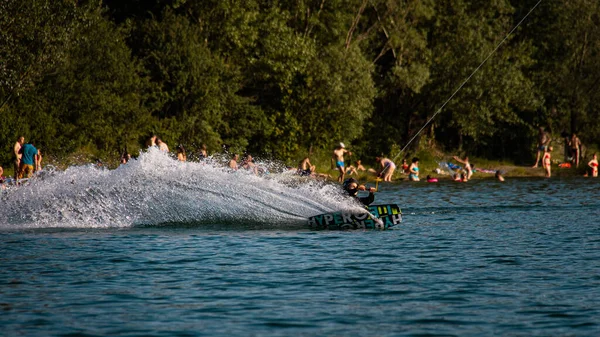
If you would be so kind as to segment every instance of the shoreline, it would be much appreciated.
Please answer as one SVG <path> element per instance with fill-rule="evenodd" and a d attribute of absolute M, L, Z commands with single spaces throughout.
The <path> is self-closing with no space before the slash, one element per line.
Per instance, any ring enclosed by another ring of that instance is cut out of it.
<path fill-rule="evenodd" d="M 522 166 L 501 162 L 474 159 L 473 162 L 485 162 L 480 166 L 475 165 L 473 175 L 470 180 L 496 179 L 493 172 L 499 170 L 504 178 L 545 178 L 545 171 L 540 165 L 536 168 L 529 166 Z M 439 162 L 448 162 L 442 158 L 449 156 L 444 156 L 435 158 L 424 156 L 425 157 L 420 163 L 420 181 L 425 181 L 428 175 L 439 180 L 450 180 L 450 173 L 446 171 L 437 174 L 436 169 L 441 169 Z M 58 170 L 63 171 L 70 167 L 94 164 L 98 162 L 89 157 L 85 158 L 76 158 L 59 159 L 49 155 L 42 167 L 51 166 Z M 586 163 L 581 162 L 578 168 L 573 167 L 569 168 L 560 168 L 558 162 L 552 164 L 552 175 L 549 179 L 567 177 L 586 177 L 587 172 L 589 175 L 590 169 Z M 375 180 L 376 176 L 367 170 L 354 175 L 345 174 L 345 179 L 351 177 L 370 182 Z M 327 176 L 326 180 L 337 182 L 338 171 L 334 169 L 327 169 L 325 170 L 316 170 L 315 173 L 323 176 Z M 408 175 L 400 172 L 401 168 L 398 167 L 394 173 L 392 179 L 393 182 L 408 181 Z M 118 161 L 100 161 L 105 168 L 113 170 L 119 167 Z M 4 167 L 4 177 L 12 177 L 14 173 L 12 167 Z M 376 169 L 375 166 L 364 165 L 369 169 Z M 460 169 L 454 171 L 460 174 Z"/>
<path fill-rule="evenodd" d="M 545 171 L 540 165 L 536 168 L 506 164 L 495 166 L 495 169 L 479 168 L 488 172 L 482 172 L 476 167 L 470 180 L 497 180 L 494 173 L 489 172 L 497 170 L 501 171 L 502 175 L 505 179 L 541 178 L 551 180 L 557 178 L 587 177 L 594 178 L 590 176 L 585 176 L 587 169 L 582 165 L 578 168 L 560 168 L 557 164 L 553 164 L 550 178 L 545 177 Z M 435 169 L 440 167 L 425 164 L 420 166 L 421 170 L 419 178 L 421 182 L 425 182 L 428 175 L 441 181 L 453 181 L 448 172 L 436 173 Z M 375 182 L 376 175 L 364 172 L 362 172 L 358 176 L 345 174 L 345 179 L 352 177 L 356 178 L 360 181 L 365 181 L 370 183 Z M 397 171 L 393 174 L 392 183 L 401 182 L 408 182 L 408 175 Z M 332 170 L 327 172 L 318 172 L 328 174 L 332 177 L 327 180 L 337 182 L 337 171 Z M 459 174 L 460 170 L 455 171 Z"/>

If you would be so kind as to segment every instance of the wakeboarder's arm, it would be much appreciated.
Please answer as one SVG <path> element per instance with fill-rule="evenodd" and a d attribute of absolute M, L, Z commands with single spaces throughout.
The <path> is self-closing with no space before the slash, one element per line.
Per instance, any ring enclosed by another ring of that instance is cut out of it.
<path fill-rule="evenodd" d="M 374 202 L 375 195 L 374 194 L 372 191 L 370 191 L 368 196 L 366 197 L 359 197 L 360 202 L 367 206 Z"/>

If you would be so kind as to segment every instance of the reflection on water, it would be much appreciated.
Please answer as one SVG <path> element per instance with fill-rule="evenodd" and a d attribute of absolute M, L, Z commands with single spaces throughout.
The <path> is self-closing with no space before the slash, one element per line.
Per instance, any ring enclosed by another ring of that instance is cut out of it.
<path fill-rule="evenodd" d="M 0 236 L 0 285 L 0 327 L 7 336 L 121 335 L 150 336 L 296 336 L 448 335 L 457 336 L 595 336 L 600 334 L 600 229 L 599 180 L 579 178 L 550 180 L 540 179 L 475 180 L 465 184 L 448 181 L 435 184 L 405 182 L 382 185 L 376 199 L 382 203 L 398 203 L 403 207 L 404 223 L 398 230 L 383 231 L 317 232 L 279 222 L 338 207 L 342 201 L 333 196 L 338 192 L 322 185 L 293 185 L 280 178 L 239 177 L 225 184 L 224 201 L 212 201 L 197 207 L 198 197 L 222 191 L 212 186 L 225 173 L 193 166 L 182 166 L 195 177 L 160 178 L 141 166 L 123 175 L 145 187 L 135 187 L 104 171 L 84 171 L 74 186 L 64 187 L 65 197 L 50 187 L 60 188 L 61 174 L 34 189 L 49 191 L 41 204 L 2 216 L 3 221 L 19 218 L 28 226 L 9 228 L 6 222 Z M 55 211 L 42 206 L 63 207 L 63 214 L 87 211 L 99 212 L 89 223 L 55 215 Z M 265 216 L 263 226 L 235 226 L 245 216 Z M 31 212 L 51 215 L 51 219 L 38 228 Z M 207 216 L 197 224 L 186 220 L 195 215 Z M 129 220 L 113 212 L 126 211 L 136 219 Z M 225 195 L 235 190 L 242 199 L 228 199 Z M 156 222 L 148 226 L 134 225 L 149 219 Z M 83 186 L 103 186 L 87 193 Z M 132 196 L 119 188 L 125 184 L 127 191 L 135 190 Z M 190 186 L 202 185 L 200 192 Z M 264 203 L 276 205 L 272 211 Z M 116 183 L 98 183 L 117 179 Z"/>

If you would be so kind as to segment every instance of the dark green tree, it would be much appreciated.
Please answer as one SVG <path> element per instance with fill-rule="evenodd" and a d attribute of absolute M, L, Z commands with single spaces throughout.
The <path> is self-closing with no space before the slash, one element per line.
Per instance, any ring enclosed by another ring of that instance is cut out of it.
<path fill-rule="evenodd" d="M 47 153 L 58 155 L 66 155 L 84 148 L 97 155 L 112 155 L 116 157 L 124 147 L 129 145 L 129 149 L 137 147 L 138 141 L 150 120 L 143 98 L 147 83 L 140 75 L 142 70 L 137 62 L 133 59 L 121 33 L 115 25 L 105 19 L 99 6 L 91 4 L 79 7 L 75 10 L 72 31 L 72 40 L 67 43 L 60 63 L 56 63 L 44 73 L 40 75 L 27 92 L 13 99 L 9 109 L 19 116 L 17 124 L 26 126 L 25 135 L 28 139 L 35 139 L 37 145 Z"/>
<path fill-rule="evenodd" d="M 453 149 L 464 150 L 472 154 L 492 156 L 492 152 L 484 150 L 496 141 L 506 142 L 511 129 L 524 127 L 526 120 L 522 117 L 534 112 L 543 103 L 530 78 L 526 77 L 526 72 L 533 64 L 531 42 L 510 37 L 469 80 L 436 118 L 433 125 L 437 127 L 437 140 L 449 150 Z M 477 68 L 505 37 L 515 24 L 514 9 L 507 1 L 495 1 L 491 4 L 485 1 L 446 0 L 437 2 L 436 11 L 438 15 L 432 29 L 430 47 L 434 56 L 431 69 L 431 82 L 423 92 L 430 100 L 426 110 L 436 111 Z"/>
<path fill-rule="evenodd" d="M 600 106 L 600 81 L 598 75 L 600 71 L 600 5 L 597 1 L 587 0 L 565 1 L 548 1 L 539 6 L 524 31 L 535 46 L 535 58 L 538 62 L 531 72 L 531 76 L 535 81 L 539 91 L 544 95 L 546 103 L 532 121 L 532 126 L 550 126 L 554 133 L 554 137 L 558 138 L 560 132 L 577 133 L 586 144 L 596 143 L 600 135 L 600 125 L 598 121 Z M 528 6 L 533 6 L 536 2 L 528 1 L 524 3 L 515 3 L 522 11 L 526 11 Z M 532 137 L 535 133 L 535 127 L 531 129 Z"/>

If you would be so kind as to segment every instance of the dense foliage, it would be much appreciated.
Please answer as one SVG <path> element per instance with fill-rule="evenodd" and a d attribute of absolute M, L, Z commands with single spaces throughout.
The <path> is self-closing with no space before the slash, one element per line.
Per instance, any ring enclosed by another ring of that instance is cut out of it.
<path fill-rule="evenodd" d="M 19 134 L 36 143 L 45 153 L 60 157 L 86 150 L 100 157 L 116 157 L 126 147 L 131 153 L 142 147 L 150 134 L 157 134 L 172 146 L 185 143 L 189 150 L 206 143 L 212 152 L 225 149 L 294 160 L 314 149 L 329 149 L 342 140 L 366 158 L 383 153 L 396 159 L 405 145 L 530 10 L 539 0 L 103 0 L 2 0 L 0 6 L 0 165 L 8 165 L 12 158 L 11 149 Z M 577 132 L 583 143 L 596 148 L 600 131 L 600 4 L 597 0 L 543 1 L 422 131 L 406 151 L 432 146 L 444 151 L 460 151 L 487 158 L 530 162 L 539 126 L 549 127 L 555 140 L 563 133 Z"/>

